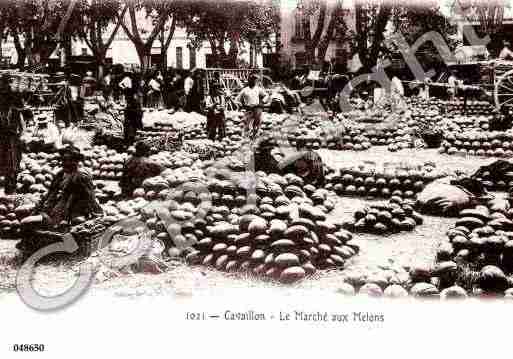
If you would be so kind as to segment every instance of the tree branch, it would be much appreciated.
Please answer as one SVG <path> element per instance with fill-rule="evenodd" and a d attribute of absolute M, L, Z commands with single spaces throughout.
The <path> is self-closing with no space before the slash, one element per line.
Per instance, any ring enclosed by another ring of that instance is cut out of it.
<path fill-rule="evenodd" d="M 157 24 L 153 29 L 148 38 L 147 37 L 146 45 L 152 44 L 165 24 L 169 16 L 169 11 L 167 8 L 160 11 L 164 11 L 164 13 L 160 13 L 159 16 L 159 20 Z"/>
<path fill-rule="evenodd" d="M 139 44 L 144 44 L 144 43 L 141 38 L 139 32 L 137 25 L 135 6 L 133 1 L 130 1 L 128 7 L 129 5 L 129 13 L 132 30 L 132 38 L 135 39 L 134 43 L 136 42 Z"/>
<path fill-rule="evenodd" d="M 324 0 L 320 2 L 320 11 L 319 18 L 318 20 L 316 29 L 313 36 L 311 40 L 314 46 L 317 45 L 321 37 L 325 24 L 327 5 L 326 1 Z"/>
<path fill-rule="evenodd" d="M 164 45 L 164 48 L 167 50 L 169 47 L 171 40 L 173 37 L 175 31 L 176 25 L 176 17 L 173 17 L 172 23 L 170 28 L 169 33 Z"/>
<path fill-rule="evenodd" d="M 107 41 L 104 45 L 105 48 L 108 49 L 112 43 L 118 31 L 122 21 L 122 20 L 119 19 L 124 19 L 126 12 L 128 8 L 128 5 L 125 5 L 121 14 L 116 23 L 116 25 L 112 32 Z"/>

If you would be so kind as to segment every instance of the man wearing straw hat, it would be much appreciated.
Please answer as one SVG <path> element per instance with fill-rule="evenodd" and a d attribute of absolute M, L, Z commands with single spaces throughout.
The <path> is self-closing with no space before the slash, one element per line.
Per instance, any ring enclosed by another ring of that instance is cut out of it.
<path fill-rule="evenodd" d="M 21 96 L 13 91 L 11 87 L 10 77 L 4 73 L 0 78 L 0 176 L 5 176 L 5 194 L 14 194 L 16 190 L 16 183 L 21 161 L 23 144 L 22 137 L 26 127 L 20 112 L 22 108 Z"/>
<path fill-rule="evenodd" d="M 64 221 L 70 223 L 79 217 L 86 219 L 92 218 L 102 214 L 103 211 L 98 202 L 95 195 L 94 186 L 91 176 L 80 168 L 79 164 L 85 157 L 75 145 L 70 145 L 63 148 L 59 151 L 61 157 L 62 169 L 55 177 L 46 196 L 41 201 L 36 210 L 42 213 L 42 224 L 59 224 Z"/>

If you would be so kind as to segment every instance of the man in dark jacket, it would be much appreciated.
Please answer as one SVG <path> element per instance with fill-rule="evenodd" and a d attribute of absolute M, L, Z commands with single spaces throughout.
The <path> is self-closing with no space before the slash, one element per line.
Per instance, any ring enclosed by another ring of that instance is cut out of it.
<path fill-rule="evenodd" d="M 10 83 L 10 79 L 7 75 L 3 75 L 0 79 L 0 171 L 0 175 L 5 176 L 6 180 L 5 191 L 6 194 L 13 194 L 16 190 L 16 182 L 22 157 L 22 150 L 23 146 L 21 138 L 26 126 L 20 112 L 22 108 L 21 94 L 12 91 Z"/>
<path fill-rule="evenodd" d="M 137 142 L 134 156 L 128 159 L 124 166 L 123 173 L 119 185 L 122 191 L 122 195 L 125 197 L 129 197 L 133 195 L 134 190 L 141 187 L 145 179 L 157 176 L 165 169 L 159 164 L 150 160 L 148 157 L 150 153 L 150 147 L 143 141 Z"/>
<path fill-rule="evenodd" d="M 323 187 L 325 183 L 325 177 L 322 158 L 316 152 L 312 151 L 305 151 L 305 141 L 301 139 L 297 140 L 297 152 L 279 161 L 271 154 L 275 146 L 271 140 L 265 138 L 259 145 L 255 153 L 255 171 L 262 171 L 268 173 L 275 173 L 282 174 L 293 173 L 303 178 L 305 183 Z"/>
<path fill-rule="evenodd" d="M 75 218 L 81 217 L 84 219 L 89 219 L 101 215 L 103 211 L 98 202 L 95 195 L 94 186 L 91 175 L 79 168 L 79 164 L 84 158 L 79 149 L 74 146 L 69 146 L 60 150 L 62 169 L 55 177 L 46 196 L 41 201 L 37 209 L 43 214 L 43 223 L 50 224 L 59 224 L 64 221 L 71 224 Z"/>

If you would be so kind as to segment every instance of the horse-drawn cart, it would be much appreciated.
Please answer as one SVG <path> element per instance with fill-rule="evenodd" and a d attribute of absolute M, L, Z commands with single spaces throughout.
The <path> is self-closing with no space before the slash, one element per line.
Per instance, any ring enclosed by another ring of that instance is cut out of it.
<path fill-rule="evenodd" d="M 418 81 L 411 82 L 418 85 L 425 85 L 431 88 L 449 88 L 448 79 L 453 71 L 459 80 L 463 80 L 463 84 L 458 87 L 463 91 L 470 91 L 479 94 L 495 105 L 496 109 L 505 112 L 509 112 L 513 107 L 513 61 L 490 60 L 468 63 L 449 64 L 446 71 L 442 72 L 439 76 L 436 81 L 427 83 Z"/>

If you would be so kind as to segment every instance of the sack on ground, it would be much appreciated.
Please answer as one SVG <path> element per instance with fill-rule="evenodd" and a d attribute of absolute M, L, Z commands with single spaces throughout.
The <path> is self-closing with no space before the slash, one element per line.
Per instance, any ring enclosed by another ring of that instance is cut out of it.
<path fill-rule="evenodd" d="M 447 216 L 457 216 L 459 212 L 463 209 L 471 207 L 476 203 L 477 197 L 469 191 L 462 187 L 440 181 L 436 181 L 424 187 L 426 188 L 417 196 L 417 206 L 422 213 Z"/>

